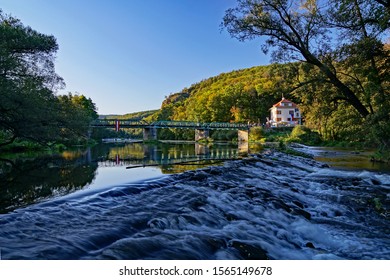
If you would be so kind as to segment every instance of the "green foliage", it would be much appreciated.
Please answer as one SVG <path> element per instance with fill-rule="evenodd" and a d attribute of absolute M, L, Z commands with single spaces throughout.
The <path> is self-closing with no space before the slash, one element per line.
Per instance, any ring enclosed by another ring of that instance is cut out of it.
<path fill-rule="evenodd" d="M 58 117 L 61 124 L 60 133 L 61 141 L 67 143 L 77 142 L 82 141 L 86 141 L 88 137 L 89 126 L 92 121 L 98 117 L 95 104 L 89 99 L 82 95 L 73 95 L 70 93 L 67 95 L 59 96 L 58 99 L 60 106 L 59 116 Z"/>
<path fill-rule="evenodd" d="M 210 132 L 210 136 L 213 140 L 226 141 L 234 141 L 238 139 L 237 131 L 233 130 L 216 130 Z"/>
<path fill-rule="evenodd" d="M 282 151 L 286 151 L 287 146 L 286 145 L 284 141 L 283 140 L 279 140 L 278 147 L 278 149 Z"/>
<path fill-rule="evenodd" d="M 45 35 L 25 26 L 18 20 L 6 15 L 0 9 L 0 143 L 0 147 L 8 145 L 18 139 L 22 144 L 24 140 L 45 145 L 51 145 L 56 142 L 68 142 L 87 138 L 89 122 L 97 117 L 96 108 L 92 100 L 82 95 L 55 96 L 54 92 L 64 85 L 62 78 L 55 73 L 54 62 L 55 56 L 58 46 L 55 37 Z"/>
<path fill-rule="evenodd" d="M 149 119 L 156 120 L 181 120 L 205 122 L 238 122 L 265 123 L 266 119 L 269 115 L 269 109 L 276 100 L 281 98 L 281 89 L 277 83 L 278 79 L 270 79 L 272 69 L 277 66 L 261 66 L 224 73 L 214 77 L 209 78 L 182 90 L 181 92 L 172 94 L 165 99 L 160 110 Z"/>
<path fill-rule="evenodd" d="M 241 41 L 249 40 L 265 35 L 264 52 L 273 51 L 272 56 L 275 61 L 304 61 L 300 63 L 290 63 L 278 69 L 279 82 L 287 86 L 299 102 L 304 115 L 307 126 L 318 131 L 325 140 L 367 143 L 382 149 L 389 149 L 390 75 L 390 60 L 389 45 L 384 44 L 383 39 L 388 35 L 390 11 L 385 1 L 329 0 L 326 5 L 321 5 L 319 1 L 300 1 L 298 5 L 295 1 L 261 0 L 252 1 L 238 0 L 237 6 L 226 11 L 223 23 L 230 34 Z"/>
<path fill-rule="evenodd" d="M 164 129 L 159 129 L 158 132 L 158 139 L 163 140 L 178 140 L 193 141 L 195 137 L 194 134 L 194 130 L 184 129 L 166 128 Z"/>
<path fill-rule="evenodd" d="M 204 138 L 197 141 L 198 143 L 205 144 L 209 144 L 213 142 L 215 140 L 209 137 L 206 138 Z"/>
<path fill-rule="evenodd" d="M 319 134 L 304 126 L 300 125 L 294 127 L 290 135 L 286 140 L 289 142 L 293 142 L 302 143 L 308 145 L 317 145 L 321 143 L 322 141 Z"/>
<path fill-rule="evenodd" d="M 289 137 L 291 132 L 291 128 L 273 128 L 271 129 L 265 130 L 264 133 L 265 141 L 268 142 L 278 142 L 282 141 L 284 142 Z"/>
<path fill-rule="evenodd" d="M 158 111 L 156 110 L 149 110 L 147 111 L 143 111 L 121 115 L 114 115 L 116 114 L 108 115 L 101 115 L 100 118 L 111 119 L 127 119 L 140 120 L 148 117 L 156 113 Z"/>
<path fill-rule="evenodd" d="M 390 151 L 388 148 L 387 150 L 383 149 L 378 149 L 373 155 L 371 159 L 371 161 L 375 162 L 388 163 L 389 165 L 390 161 Z"/>
<path fill-rule="evenodd" d="M 367 132 L 366 143 L 371 145 L 375 145 L 379 148 L 379 152 L 390 151 L 390 107 L 382 107 L 379 111 L 371 115 L 365 125 L 365 131 Z"/>
<path fill-rule="evenodd" d="M 249 136 L 249 140 L 252 141 L 261 141 L 265 139 L 265 133 L 263 128 L 261 127 L 252 127 L 250 130 Z"/>

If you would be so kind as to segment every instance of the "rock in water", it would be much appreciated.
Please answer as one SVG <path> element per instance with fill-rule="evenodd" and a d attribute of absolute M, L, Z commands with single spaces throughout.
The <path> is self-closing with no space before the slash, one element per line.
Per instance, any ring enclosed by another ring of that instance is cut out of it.
<path fill-rule="evenodd" d="M 231 247 L 235 248 L 239 253 L 242 258 L 246 260 L 269 260 L 269 258 L 266 251 L 260 247 L 258 247 L 241 242 L 237 241 L 233 241 L 232 243 L 231 241 Z"/>

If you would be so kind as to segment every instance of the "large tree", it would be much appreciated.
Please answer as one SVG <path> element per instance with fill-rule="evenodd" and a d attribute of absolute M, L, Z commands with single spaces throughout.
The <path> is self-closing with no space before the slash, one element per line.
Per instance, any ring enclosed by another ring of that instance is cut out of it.
<path fill-rule="evenodd" d="M 56 96 L 55 92 L 64 85 L 62 78 L 56 74 L 54 65 L 55 57 L 58 46 L 55 37 L 42 34 L 24 25 L 18 20 L 4 14 L 0 11 L 0 146 L 8 145 L 16 139 L 26 139 L 43 144 L 59 142 L 71 143 L 88 137 L 88 133 L 90 122 L 98 117 L 95 104 L 83 95 L 72 95 Z"/>
<path fill-rule="evenodd" d="M 8 144 L 17 138 L 31 139 L 43 143 L 50 139 L 56 139 L 58 134 L 58 126 L 57 113 L 59 109 L 57 99 L 52 92 L 63 85 L 63 81 L 55 72 L 54 64 L 55 54 L 58 48 L 56 40 L 53 36 L 44 35 L 24 25 L 19 20 L 4 14 L 0 9 L 0 129 L 2 141 L 0 145 Z"/>
<path fill-rule="evenodd" d="M 334 86 L 339 94 L 339 98 L 345 101 L 356 109 L 362 118 L 366 118 L 372 112 L 371 101 L 372 91 L 368 97 L 354 87 L 346 78 L 343 67 L 339 67 L 350 54 L 354 52 L 357 58 L 363 60 L 372 75 L 368 82 L 371 88 L 375 88 L 375 95 L 384 97 L 384 92 L 379 75 L 378 67 L 375 63 L 375 57 L 383 50 L 382 37 L 387 28 L 388 12 L 388 2 L 370 0 L 366 1 L 350 0 L 333 1 L 297 0 L 238 0 L 238 5 L 234 8 L 227 10 L 223 20 L 223 24 L 232 36 L 242 41 L 252 39 L 261 36 L 267 38 L 263 47 L 263 51 L 273 50 L 273 59 L 277 61 L 301 61 L 314 66 L 320 71 L 319 80 Z M 367 51 L 361 52 L 362 48 L 366 51 L 367 45 L 371 48 Z M 345 12 L 339 16 L 336 16 L 339 12 Z M 355 68 L 361 65 L 354 65 Z M 373 48 L 376 52 L 372 52 Z"/>

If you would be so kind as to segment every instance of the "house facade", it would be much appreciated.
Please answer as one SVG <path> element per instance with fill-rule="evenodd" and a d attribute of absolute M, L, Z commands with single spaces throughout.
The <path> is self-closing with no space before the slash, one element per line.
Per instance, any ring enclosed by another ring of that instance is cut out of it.
<path fill-rule="evenodd" d="M 274 127 L 291 126 L 302 125 L 302 118 L 301 113 L 297 105 L 293 101 L 288 100 L 283 97 L 282 100 L 272 106 L 270 110 L 270 118 L 267 122 L 268 126 Z"/>

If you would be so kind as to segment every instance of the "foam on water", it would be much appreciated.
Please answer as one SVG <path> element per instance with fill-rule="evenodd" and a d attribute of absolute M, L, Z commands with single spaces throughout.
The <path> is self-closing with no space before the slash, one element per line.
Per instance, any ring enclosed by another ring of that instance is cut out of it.
<path fill-rule="evenodd" d="M 314 161 L 273 152 L 262 156 L 240 161 L 229 162 L 221 167 L 213 167 L 165 177 L 161 179 L 121 185 L 98 192 L 63 198 L 35 205 L 0 216 L 0 245 L 3 259 L 267 259 L 390 259 L 389 223 L 389 175 L 369 172 L 336 171 Z"/>

